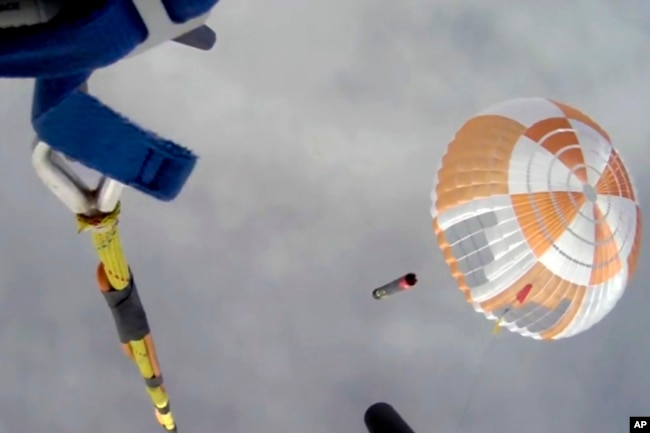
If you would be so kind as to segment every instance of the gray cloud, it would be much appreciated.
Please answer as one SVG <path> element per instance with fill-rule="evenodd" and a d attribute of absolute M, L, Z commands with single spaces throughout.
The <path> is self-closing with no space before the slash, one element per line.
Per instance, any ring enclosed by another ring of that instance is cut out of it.
<path fill-rule="evenodd" d="M 182 197 L 168 205 L 128 192 L 124 200 L 123 236 L 150 319 L 180 431 L 267 432 L 361 432 L 364 408 L 376 400 L 386 400 L 395 405 L 418 432 L 455 432 L 470 396 L 460 432 L 624 432 L 629 415 L 649 414 L 647 366 L 650 360 L 644 265 L 614 312 L 585 335 L 547 345 L 502 332 L 489 346 L 491 324 L 470 310 L 449 276 L 430 229 L 428 196 L 436 165 L 454 131 L 473 113 L 494 102 L 518 96 L 537 95 L 553 97 L 580 107 L 609 129 L 636 179 L 643 204 L 650 202 L 644 169 L 650 162 L 645 146 L 650 130 L 646 119 L 649 4 L 639 1 L 618 5 L 603 1 L 489 2 L 351 1 L 259 3 L 243 0 L 218 5 L 211 20 L 221 39 L 215 51 L 205 55 L 170 44 L 97 73 L 90 86 L 103 100 L 141 123 L 198 151 L 203 158 Z M 93 282 L 95 261 L 87 238 L 75 235 L 74 221 L 37 180 L 29 165 L 29 82 L 0 81 L 0 116 L 3 128 L 0 234 L 0 318 L 3 353 L 0 374 L 0 432 L 157 431 L 152 412 L 137 371 L 122 357 L 109 314 Z M 378 304 L 369 297 L 372 287 L 411 269 L 421 274 L 421 285 L 411 293 Z"/>

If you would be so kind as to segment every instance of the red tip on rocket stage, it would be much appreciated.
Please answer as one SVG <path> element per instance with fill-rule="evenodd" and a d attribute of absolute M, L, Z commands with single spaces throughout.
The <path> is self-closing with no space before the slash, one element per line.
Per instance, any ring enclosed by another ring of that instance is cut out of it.
<path fill-rule="evenodd" d="M 405 290 L 410 288 L 417 284 L 417 277 L 415 273 L 409 273 L 402 277 L 399 283 L 400 287 Z"/>

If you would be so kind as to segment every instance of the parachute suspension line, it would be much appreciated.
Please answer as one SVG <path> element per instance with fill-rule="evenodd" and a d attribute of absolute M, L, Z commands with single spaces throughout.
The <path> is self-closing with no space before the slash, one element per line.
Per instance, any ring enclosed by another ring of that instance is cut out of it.
<path fill-rule="evenodd" d="M 464 421 L 467 414 L 475 392 L 480 382 L 485 365 L 485 361 L 487 360 L 487 356 L 492 345 L 495 340 L 494 335 L 492 334 L 484 348 L 480 357 L 478 369 L 473 379 L 469 390 L 469 394 L 466 400 L 457 425 L 456 433 L 460 432 Z"/>
<path fill-rule="evenodd" d="M 456 433 L 460 432 L 474 395 L 484 371 L 485 363 L 488 354 L 495 340 L 494 334 L 492 335 L 483 351 L 477 372 L 470 388 L 470 393 L 466 401 L 458 423 Z M 517 378 L 514 380 L 508 382 L 510 385 L 508 391 L 520 384 L 523 377 L 529 374 L 534 359 L 538 353 L 540 345 L 537 344 L 535 349 L 528 350 L 523 362 L 520 363 L 521 366 L 518 371 Z"/>
<path fill-rule="evenodd" d="M 517 376 L 515 380 L 509 382 L 510 386 L 508 390 L 510 390 L 520 384 L 523 378 L 524 377 L 530 374 L 533 361 L 541 350 L 542 345 L 536 344 L 529 350 L 528 350 L 520 367 Z"/>
<path fill-rule="evenodd" d="M 97 271 L 98 284 L 113 315 L 123 350 L 128 358 L 134 362 L 145 382 L 146 389 L 155 408 L 155 414 L 158 421 L 167 432 L 177 432 L 177 426 L 170 408 L 169 398 L 163 384 L 163 378 L 158 362 L 154 344 L 150 331 L 145 311 L 140 300 L 134 279 L 129 267 L 123 250 L 119 233 L 119 218 L 121 207 L 119 201 L 113 212 L 90 215 L 76 215 L 79 232 L 91 231 L 92 240 L 100 261 Z"/>

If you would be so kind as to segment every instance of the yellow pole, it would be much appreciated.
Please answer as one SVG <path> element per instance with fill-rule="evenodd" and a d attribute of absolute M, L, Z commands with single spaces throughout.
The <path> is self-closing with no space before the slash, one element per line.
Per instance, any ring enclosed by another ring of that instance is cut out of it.
<path fill-rule="evenodd" d="M 77 215 L 79 232 L 91 231 L 93 244 L 100 260 L 97 271 L 98 284 L 113 314 L 124 352 L 136 365 L 145 382 L 147 391 L 155 408 L 155 414 L 158 421 L 168 432 L 177 432 L 176 424 L 169 406 L 169 398 L 164 386 L 152 336 L 149 329 L 144 309 L 141 304 L 134 281 L 124 254 L 119 234 L 119 227 L 120 203 L 111 213 L 93 216 Z"/>

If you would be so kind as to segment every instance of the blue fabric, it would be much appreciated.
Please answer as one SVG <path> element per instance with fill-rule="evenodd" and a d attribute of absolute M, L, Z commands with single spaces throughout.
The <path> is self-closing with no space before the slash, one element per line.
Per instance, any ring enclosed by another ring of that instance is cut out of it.
<path fill-rule="evenodd" d="M 158 199 L 168 201 L 173 199 L 178 195 L 194 168 L 197 158 L 192 152 L 172 142 L 143 129 L 79 89 L 96 69 L 110 65 L 125 57 L 147 38 L 147 30 L 131 0 L 86 0 L 82 2 L 69 2 L 75 6 L 66 6 L 57 17 L 48 23 L 17 28 L 0 29 L 0 76 L 12 78 L 36 78 L 32 114 L 32 123 L 37 135 L 54 149 L 105 175 Z M 173 21 L 180 23 L 204 14 L 217 4 L 219 0 L 163 0 L 164 7 Z"/>

